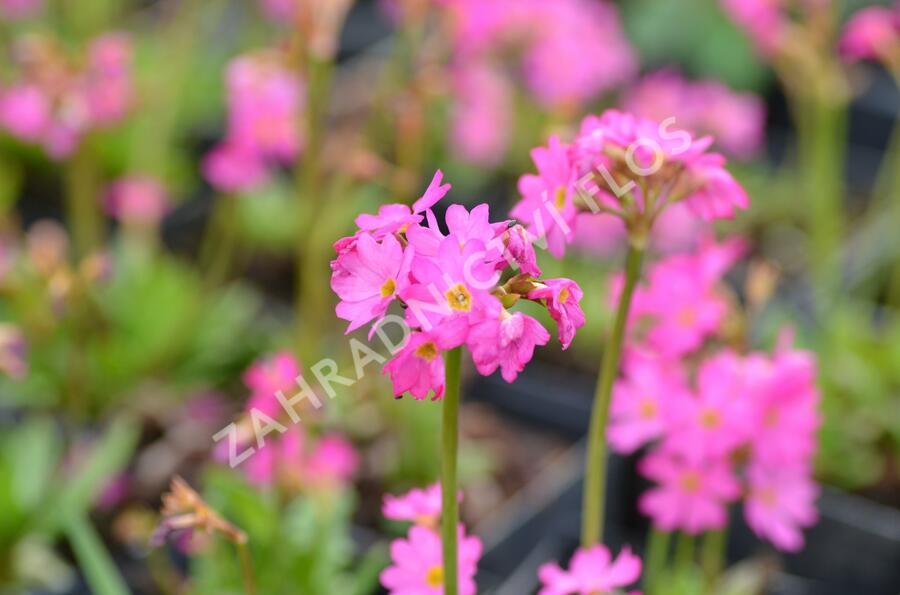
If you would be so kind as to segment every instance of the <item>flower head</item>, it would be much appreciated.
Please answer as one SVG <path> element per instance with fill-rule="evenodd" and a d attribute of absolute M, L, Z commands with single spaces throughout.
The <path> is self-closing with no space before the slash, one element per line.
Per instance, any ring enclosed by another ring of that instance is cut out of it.
<path fill-rule="evenodd" d="M 107 195 L 107 208 L 110 214 L 123 223 L 138 226 L 156 226 L 169 210 L 169 201 L 165 189 L 159 181 L 152 177 L 140 175 L 132 175 L 118 180 L 109 187 Z"/>
<path fill-rule="evenodd" d="M 548 563 L 540 567 L 538 573 L 542 586 L 539 595 L 585 595 L 618 593 L 620 589 L 636 582 L 640 576 L 642 567 L 641 560 L 626 546 L 613 561 L 609 549 L 603 545 L 597 545 L 589 548 L 582 548 L 576 551 L 571 560 L 568 570 L 563 570 L 557 563 Z"/>
<path fill-rule="evenodd" d="M 797 468 L 751 466 L 748 472 L 750 487 L 744 508 L 744 513 L 748 524 L 756 534 L 771 541 L 776 547 L 784 551 L 793 552 L 801 550 L 804 543 L 802 529 L 816 523 L 818 516 L 815 503 L 819 490 L 809 471 L 803 467 Z"/>
<path fill-rule="evenodd" d="M 900 1 L 892 7 L 872 6 L 864 8 L 853 15 L 848 22 L 840 39 L 839 48 L 843 57 L 850 62 L 862 60 L 875 60 L 884 61 L 890 64 L 900 60 Z"/>
<path fill-rule="evenodd" d="M 441 539 L 437 533 L 420 525 L 412 525 L 406 539 L 397 539 L 391 545 L 391 556 L 393 564 L 384 570 L 380 576 L 381 584 L 393 595 L 441 595 L 443 591 L 443 582 L 444 570 Z M 475 595 L 476 585 L 474 579 L 482 549 L 481 541 L 477 537 L 465 535 L 464 528 L 460 524 L 458 546 L 458 585 L 460 595 Z"/>
<path fill-rule="evenodd" d="M 415 488 L 400 496 L 385 495 L 382 508 L 382 513 L 386 518 L 396 521 L 406 521 L 432 528 L 437 527 L 442 512 L 442 497 L 440 484 L 436 483 L 425 488 Z"/>

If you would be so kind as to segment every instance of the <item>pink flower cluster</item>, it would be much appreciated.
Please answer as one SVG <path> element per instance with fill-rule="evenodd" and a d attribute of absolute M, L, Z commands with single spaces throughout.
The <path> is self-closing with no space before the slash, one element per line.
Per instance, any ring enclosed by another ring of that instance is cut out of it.
<path fill-rule="evenodd" d="M 616 10 L 611 3 L 583 0 L 444 0 L 442 4 L 450 32 L 453 57 L 453 82 L 456 99 L 451 123 L 454 146 L 461 157 L 475 163 L 495 163 L 502 159 L 510 133 L 509 114 L 513 112 L 512 85 L 508 72 L 522 72 L 524 86 L 542 106 L 555 109 L 577 108 L 632 76 L 638 67 L 635 55 L 622 31 Z M 511 69 L 504 64 L 514 55 L 519 63 Z M 485 93 L 475 90 L 483 86 Z"/>
<path fill-rule="evenodd" d="M 340 488 L 348 483 L 359 467 L 359 455 L 347 439 L 336 433 L 327 433 L 316 438 L 308 434 L 299 425 L 293 424 L 278 436 L 264 436 L 264 442 L 241 466 L 249 482 L 258 486 L 280 485 L 293 489 L 327 489 Z M 246 370 L 243 380 L 251 393 L 245 409 L 248 415 L 254 412 L 276 421 L 283 409 L 276 396 L 277 391 L 288 391 L 300 373 L 300 366 L 294 357 L 286 352 L 280 352 L 256 362 Z M 226 459 L 225 452 L 217 452 L 218 458 Z M 223 449 L 229 445 L 222 442 Z"/>
<path fill-rule="evenodd" d="M 33 16 L 40 12 L 43 7 L 43 0 L 0 0 L 0 19 L 14 21 L 28 18 Z"/>
<path fill-rule="evenodd" d="M 106 206 L 108 213 L 122 223 L 127 225 L 142 226 L 156 226 L 166 214 L 170 208 L 169 199 L 164 187 L 157 179 L 144 175 L 136 174 L 119 179 L 111 184 L 107 191 Z"/>
<path fill-rule="evenodd" d="M 883 61 L 896 67 L 900 62 L 900 0 L 893 7 L 877 6 L 870 6 L 856 12 L 847 23 L 839 43 L 839 48 L 844 58 L 851 63 L 860 60 L 874 60 Z"/>
<path fill-rule="evenodd" d="M 803 546 L 802 529 L 816 522 L 815 500 L 818 490 L 811 476 L 818 423 L 815 361 L 809 353 L 781 344 L 774 354 L 756 353 L 741 355 L 727 348 L 716 351 L 711 338 L 719 331 L 728 312 L 728 303 L 715 285 L 741 252 L 739 242 L 718 245 L 707 242 L 697 253 L 669 257 L 650 269 L 648 285 L 637 288 L 623 367 L 624 373 L 614 387 L 608 438 L 615 451 L 628 454 L 647 444 L 653 445 L 640 464 L 640 472 L 658 484 L 642 496 L 639 506 L 661 530 L 680 530 L 694 534 L 726 526 L 728 504 L 743 498 L 745 517 L 752 530 L 781 549 L 794 552 Z"/>
<path fill-rule="evenodd" d="M 535 346 L 547 344 L 551 335 L 534 317 L 508 310 L 522 298 L 543 305 L 557 323 L 560 342 L 566 349 L 585 320 L 580 304 L 583 293 L 578 284 L 566 278 L 541 280 L 530 233 L 512 221 L 490 222 L 488 204 L 480 204 L 470 211 L 461 205 L 449 205 L 445 220 L 447 234 L 442 230 L 432 208 L 449 190 L 449 184 L 441 185 L 442 173 L 438 171 L 424 195 L 410 207 L 401 203 L 382 206 L 376 215 L 360 215 L 356 220 L 358 232 L 335 243 L 337 257 L 332 263 L 331 287 L 340 298 L 336 315 L 350 322 L 347 333 L 373 322 L 370 337 L 396 301 L 406 309 L 405 322 L 411 331 L 404 345 L 383 368 L 393 382 L 395 394 L 411 393 L 416 399 L 424 399 L 430 392 L 438 400 L 444 393 L 444 365 L 441 352 L 466 345 L 479 372 L 487 376 L 499 368 L 504 379 L 511 383 L 531 359 Z M 501 284 L 502 273 L 510 269 L 518 271 Z"/>
<path fill-rule="evenodd" d="M 619 593 L 621 589 L 637 581 L 641 574 L 642 564 L 640 558 L 633 554 L 627 546 L 619 554 L 614 561 L 608 548 L 602 544 L 591 547 L 578 549 L 571 559 L 569 569 L 564 571 L 557 563 L 549 563 L 541 566 L 538 572 L 542 587 L 537 595 L 586 595 Z M 641 595 L 636 590 L 627 595 Z"/>
<path fill-rule="evenodd" d="M 556 256 L 563 256 L 566 245 L 574 241 L 574 230 L 580 215 L 586 212 L 614 215 L 622 219 L 631 234 L 639 234 L 644 242 L 658 218 L 670 205 L 683 202 L 695 216 L 705 221 L 731 217 L 736 208 L 746 208 L 749 203 L 748 195 L 725 168 L 726 160 L 721 154 L 706 151 L 712 143 L 712 137 L 696 138 L 685 130 L 671 126 L 671 121 L 660 122 L 609 109 L 600 116 L 588 116 L 582 123 L 580 131 L 572 143 L 564 143 L 557 137 L 551 137 L 547 146 L 534 149 L 532 155 L 538 174 L 526 174 L 519 179 L 519 189 L 522 199 L 512 210 L 512 216 L 526 224 L 531 233 L 546 240 L 549 251 Z"/>
<path fill-rule="evenodd" d="M 224 192 L 243 192 L 253 190 L 266 181 L 270 166 L 280 163 L 288 163 L 297 158 L 302 148 L 303 140 L 301 133 L 301 110 L 304 99 L 304 86 L 300 78 L 285 65 L 280 55 L 274 52 L 263 51 L 238 57 L 232 61 L 227 70 L 226 78 L 228 119 L 226 138 L 205 157 L 202 167 L 205 176 L 212 185 Z"/>
<path fill-rule="evenodd" d="M 724 151 L 738 158 L 749 158 L 754 156 L 761 147 L 764 136 L 765 120 L 765 108 L 762 99 L 750 93 L 736 93 L 718 81 L 708 80 L 692 82 L 682 77 L 678 72 L 671 70 L 661 70 L 647 75 L 625 92 L 621 103 L 624 110 L 659 122 L 675 116 L 677 125 L 698 134 L 714 136 L 716 145 Z"/>
<path fill-rule="evenodd" d="M 73 66 L 55 43 L 43 38 L 25 38 L 18 53 L 21 63 L 16 81 L 0 90 L 0 124 L 13 136 L 25 142 L 40 144 L 52 158 L 61 159 L 70 155 L 77 147 L 83 135 L 92 129 L 114 124 L 125 116 L 133 101 L 133 86 L 131 72 L 131 44 L 126 34 L 111 33 L 100 36 L 89 44 L 83 68 Z"/>
<path fill-rule="evenodd" d="M 414 489 L 400 496 L 385 495 L 383 513 L 387 519 L 413 522 L 405 539 L 396 539 L 391 545 L 391 556 L 393 563 L 380 574 L 381 584 L 393 595 L 443 595 L 444 568 L 441 538 L 436 530 L 439 524 L 441 512 L 441 486 L 437 484 L 424 489 Z M 460 595 L 474 595 L 477 591 L 474 578 L 477 572 L 477 565 L 483 548 L 479 537 L 466 535 L 464 526 L 460 523 L 458 543 L 458 586 Z"/>

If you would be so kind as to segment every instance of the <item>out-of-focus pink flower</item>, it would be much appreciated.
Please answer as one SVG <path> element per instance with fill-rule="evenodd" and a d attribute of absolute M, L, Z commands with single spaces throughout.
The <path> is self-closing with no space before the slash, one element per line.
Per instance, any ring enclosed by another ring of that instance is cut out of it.
<path fill-rule="evenodd" d="M 283 23 L 293 22 L 296 17 L 299 0 L 260 0 L 260 4 L 264 14 L 269 19 L 274 22 Z"/>
<path fill-rule="evenodd" d="M 170 207 L 168 196 L 162 184 L 155 178 L 142 175 L 132 175 L 120 179 L 110 185 L 107 194 L 106 208 L 111 216 L 126 224 L 142 226 L 156 226 L 168 211 Z"/>
<path fill-rule="evenodd" d="M 688 251 L 697 248 L 698 238 L 702 237 L 708 224 L 692 214 L 685 204 L 677 203 L 668 207 L 658 218 L 651 231 L 650 246 L 663 254 Z M 602 257 L 610 256 L 613 252 L 627 247 L 627 234 L 623 221 L 617 217 L 603 213 L 598 214 L 580 213 L 576 219 L 574 245 L 585 252 Z"/>
<path fill-rule="evenodd" d="M 577 330 L 585 324 L 586 319 L 580 304 L 583 297 L 583 292 L 579 285 L 572 280 L 563 278 L 564 279 L 546 279 L 542 281 L 540 286 L 528 294 L 528 298 L 534 300 L 543 300 L 552 318 L 557 322 L 559 339 L 563 349 L 567 349 L 573 340 Z"/>
<path fill-rule="evenodd" d="M 639 468 L 642 474 L 660 484 L 642 495 L 639 501 L 640 510 L 652 518 L 655 526 L 665 531 L 680 530 L 693 534 L 724 528 L 727 522 L 726 504 L 740 496 L 740 485 L 728 461 L 721 458 L 699 462 L 691 462 L 672 453 L 659 451 L 650 454 L 641 461 Z"/>
<path fill-rule="evenodd" d="M 13 21 L 28 18 L 35 15 L 43 9 L 43 0 L 0 0 L 0 18 L 6 20 Z"/>
<path fill-rule="evenodd" d="M 771 541 L 776 547 L 784 551 L 795 552 L 801 550 L 804 543 L 802 528 L 811 526 L 816 523 L 818 516 L 815 504 L 819 491 L 818 487 L 811 478 L 811 473 L 803 468 L 767 467 L 751 466 L 748 473 L 750 487 L 744 508 L 744 514 L 748 524 L 756 534 Z"/>
<path fill-rule="evenodd" d="M 295 386 L 296 379 L 300 374 L 300 366 L 295 357 L 289 352 L 282 351 L 256 361 L 243 373 L 243 382 L 251 392 L 246 408 L 248 412 L 255 409 L 272 418 L 277 418 L 281 411 L 282 407 L 275 395 L 279 390 L 289 395 L 291 387 Z"/>
<path fill-rule="evenodd" d="M 497 165 L 505 155 L 511 130 L 513 109 L 510 84 L 503 74 L 480 62 L 456 69 L 452 78 L 455 95 L 451 116 L 451 141 L 454 151 L 463 160 L 486 168 Z"/>
<path fill-rule="evenodd" d="M 314 449 L 310 454 L 304 465 L 304 481 L 317 486 L 339 486 L 348 482 L 358 469 L 360 463 L 358 454 L 352 444 L 342 436 L 337 434 L 326 434 L 320 438 Z"/>
<path fill-rule="evenodd" d="M 226 142 L 217 146 L 203 158 L 202 166 L 204 177 L 215 187 L 225 192 L 247 192 L 257 189 L 267 181 L 269 174 L 263 161 L 256 154 L 244 147 Z"/>
<path fill-rule="evenodd" d="M 30 142 L 37 142 L 42 138 L 48 127 L 51 119 L 51 109 L 50 102 L 45 94 L 35 85 L 23 84 L 0 92 L 0 123 L 14 136 L 22 140 Z"/>
<path fill-rule="evenodd" d="M 0 373 L 4 374 L 15 380 L 20 380 L 26 376 L 29 368 L 26 357 L 27 353 L 27 344 L 24 336 L 17 326 L 7 323 L 0 323 Z"/>
<path fill-rule="evenodd" d="M 382 509 L 382 513 L 385 518 L 396 521 L 406 521 L 432 528 L 437 528 L 442 509 L 442 496 L 440 483 L 436 483 L 425 488 L 415 488 L 400 496 L 385 494 Z"/>
<path fill-rule="evenodd" d="M 393 235 L 386 235 L 379 244 L 370 234 L 363 233 L 358 236 L 354 248 L 343 253 L 332 263 L 331 287 L 342 300 L 336 307 L 337 316 L 351 322 L 345 332 L 349 333 L 375 319 L 375 327 L 386 313 L 390 305 L 409 284 L 409 273 L 414 250 L 404 249 Z"/>
<path fill-rule="evenodd" d="M 723 7 L 730 16 L 747 34 L 762 54 L 769 55 L 777 51 L 789 29 L 790 23 L 785 11 L 784 0 L 722 0 Z"/>
<path fill-rule="evenodd" d="M 870 6 L 856 12 L 847 23 L 840 40 L 839 47 L 842 56 L 849 62 L 854 62 L 860 60 L 888 60 L 892 57 L 900 57 L 900 1 L 891 8 L 880 6 Z"/>
<path fill-rule="evenodd" d="M 674 117 L 677 125 L 700 135 L 708 134 L 713 136 L 717 145 L 730 154 L 742 158 L 752 157 L 761 147 L 765 124 L 765 108 L 761 99 L 749 93 L 737 93 L 716 81 L 710 80 L 693 82 L 685 79 L 675 70 L 661 70 L 647 75 L 627 91 L 622 100 L 623 109 L 639 116 L 660 122 Z"/>
<path fill-rule="evenodd" d="M 532 150 L 531 154 L 538 171 L 538 175 L 526 174 L 521 177 L 518 184 L 519 190 L 523 198 L 511 211 L 511 216 L 527 225 L 530 233 L 537 237 L 546 239 L 548 252 L 557 257 L 561 257 L 564 253 L 566 244 L 572 241 L 573 229 L 577 210 L 574 204 L 576 174 L 569 157 L 569 148 L 560 141 L 558 137 L 552 135 L 546 147 L 539 147 Z"/>
<path fill-rule="evenodd" d="M 555 562 L 542 565 L 538 571 L 542 587 L 538 595 L 589 595 L 604 593 L 619 593 L 621 589 L 636 582 L 640 577 L 642 566 L 640 558 L 632 553 L 629 547 L 624 547 L 614 561 L 608 548 L 602 544 L 591 547 L 578 549 L 573 556 L 568 571 L 564 570 Z"/>
<path fill-rule="evenodd" d="M 92 122 L 97 125 L 108 125 L 121 120 L 133 103 L 133 84 L 130 76 L 132 49 L 129 37 L 121 33 L 108 33 L 92 41 L 88 49 L 88 64 L 83 85 L 83 89 L 91 114 Z"/>
<path fill-rule="evenodd" d="M 444 566 L 440 536 L 433 531 L 420 525 L 415 525 L 410 528 L 407 539 L 398 539 L 391 543 L 392 565 L 385 569 L 380 576 L 381 584 L 393 595 L 441 595 L 443 591 Z M 481 541 L 477 537 L 465 535 L 464 529 L 460 525 L 458 547 L 458 586 L 460 595 L 475 595 L 476 591 L 475 576 L 482 549 Z"/>
<path fill-rule="evenodd" d="M 690 397 L 683 371 L 678 362 L 672 362 L 635 350 L 627 350 L 622 364 L 626 375 L 614 385 L 607 436 L 614 449 L 623 454 L 630 454 L 648 442 L 662 437 L 668 426 L 667 410 L 673 402 Z"/>

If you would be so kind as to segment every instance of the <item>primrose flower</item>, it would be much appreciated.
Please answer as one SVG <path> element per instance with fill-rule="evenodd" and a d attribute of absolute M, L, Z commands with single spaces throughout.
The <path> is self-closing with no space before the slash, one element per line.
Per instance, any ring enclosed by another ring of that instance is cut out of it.
<path fill-rule="evenodd" d="M 109 214 L 125 224 L 140 226 L 156 226 L 169 210 L 169 201 L 165 189 L 157 179 L 142 175 L 132 175 L 120 179 L 110 185 L 107 194 L 106 208 Z"/>
<path fill-rule="evenodd" d="M 14 21 L 28 18 L 33 16 L 40 12 L 43 7 L 43 0 L 0 0 L 0 18 L 10 21 Z"/>
<path fill-rule="evenodd" d="M 707 134 L 715 137 L 715 144 L 735 157 L 748 158 L 756 154 L 761 147 L 765 128 L 765 108 L 762 99 L 748 93 L 736 93 L 715 80 L 689 81 L 673 70 L 661 70 L 647 75 L 627 91 L 622 101 L 623 109 L 638 116 L 661 122 L 670 117 L 675 117 L 677 125 L 698 134 Z"/>
<path fill-rule="evenodd" d="M 818 487 L 812 479 L 810 470 L 802 468 L 785 468 L 781 467 L 769 468 L 751 466 L 748 472 L 750 487 L 744 507 L 744 514 L 750 528 L 758 535 L 769 540 L 780 550 L 794 552 L 801 550 L 804 543 L 802 528 L 812 526 L 817 521 L 818 516 L 815 504 L 819 491 Z"/>
<path fill-rule="evenodd" d="M 385 518 L 396 521 L 407 521 L 427 527 L 437 528 L 442 510 L 442 497 L 440 484 L 436 483 L 424 488 L 415 488 L 400 496 L 385 494 L 382 509 L 382 513 Z"/>
<path fill-rule="evenodd" d="M 286 351 L 281 351 L 270 356 L 259 359 L 250 366 L 243 374 L 243 382 L 251 392 L 246 408 L 248 412 L 255 409 L 268 416 L 274 418 L 280 414 L 282 407 L 275 395 L 281 390 L 288 394 L 289 389 L 295 385 L 296 379 L 300 374 L 300 367 L 298 362 L 292 354 Z"/>
<path fill-rule="evenodd" d="M 847 23 L 840 40 L 839 47 L 841 54 L 847 62 L 855 62 L 861 60 L 877 60 L 896 65 L 900 58 L 900 1 L 892 7 L 870 6 L 862 9 L 855 13 Z"/>
<path fill-rule="evenodd" d="M 442 595 L 444 571 L 441 540 L 439 535 L 430 529 L 419 525 L 412 525 L 406 539 L 398 539 L 391 543 L 391 556 L 393 564 L 384 570 L 380 576 L 381 583 L 392 595 Z M 460 595 L 475 595 L 476 591 L 475 577 L 478 561 L 482 552 L 481 540 L 474 536 L 467 536 L 460 524 L 458 546 L 458 585 Z"/>
<path fill-rule="evenodd" d="M 564 570 L 556 563 L 543 564 L 538 571 L 542 587 L 537 595 L 586 595 L 619 593 L 621 589 L 636 582 L 640 577 L 642 566 L 640 558 L 632 553 L 629 547 L 624 547 L 614 561 L 608 548 L 602 544 L 591 547 L 578 549 L 573 556 L 568 571 Z"/>
<path fill-rule="evenodd" d="M 727 503 L 738 498 L 741 488 L 729 462 L 723 459 L 712 459 L 700 462 L 691 462 L 670 452 L 654 452 L 643 459 L 638 467 L 641 473 L 659 484 L 642 495 L 639 501 L 640 510 L 652 518 L 655 525 L 665 531 L 680 530 L 693 534 L 724 528 L 727 522 Z"/>
<path fill-rule="evenodd" d="M 455 97 L 450 118 L 450 134 L 451 144 L 455 152 L 462 160 L 485 167 L 497 165 L 505 155 L 512 127 L 512 91 L 510 82 L 495 69 L 480 62 L 457 69 L 453 74 Z"/>
<path fill-rule="evenodd" d="M 335 242 L 336 259 L 332 261 L 332 288 L 341 299 L 336 310 L 338 316 L 351 321 L 348 332 L 374 320 L 373 332 L 395 302 L 405 309 L 405 320 L 411 331 L 407 339 L 383 369 L 391 377 L 396 397 L 408 391 L 417 399 L 441 399 L 444 389 L 443 352 L 466 345 L 480 374 L 488 375 L 499 369 L 504 379 L 511 383 L 532 358 L 535 346 L 547 344 L 550 335 L 535 318 L 510 310 L 521 298 L 546 306 L 557 323 L 560 340 L 566 348 L 585 319 L 579 303 L 584 294 L 578 285 L 567 279 L 541 280 L 530 232 L 513 221 L 491 222 L 488 204 L 479 204 L 470 210 L 456 203 L 445 210 L 445 233 L 431 208 L 450 190 L 438 170 L 424 195 L 410 207 L 400 204 L 383 206 L 377 215 L 362 215 L 357 218 L 358 233 Z M 517 271 L 501 285 L 504 271 L 511 268 Z"/>
<path fill-rule="evenodd" d="M 762 55 L 770 55 L 776 52 L 782 45 L 790 27 L 790 21 L 786 13 L 786 8 L 784 0 L 722 0 L 723 7 L 734 22 L 745 31 Z"/>
<path fill-rule="evenodd" d="M 239 145 L 226 142 L 218 145 L 203 157 L 201 166 L 204 177 L 216 188 L 224 192 L 233 193 L 247 192 L 260 188 L 268 179 L 269 173 L 264 162 L 259 156 L 248 149 Z"/>

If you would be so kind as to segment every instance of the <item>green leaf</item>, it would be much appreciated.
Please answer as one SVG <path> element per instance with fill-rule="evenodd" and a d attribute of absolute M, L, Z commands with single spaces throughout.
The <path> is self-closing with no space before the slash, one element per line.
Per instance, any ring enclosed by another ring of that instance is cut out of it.
<path fill-rule="evenodd" d="M 130 593 L 123 579 L 97 533 L 83 515 L 73 514 L 65 519 L 63 529 L 72 548 L 79 566 L 83 572 L 92 592 L 96 595 L 126 595 Z"/>

